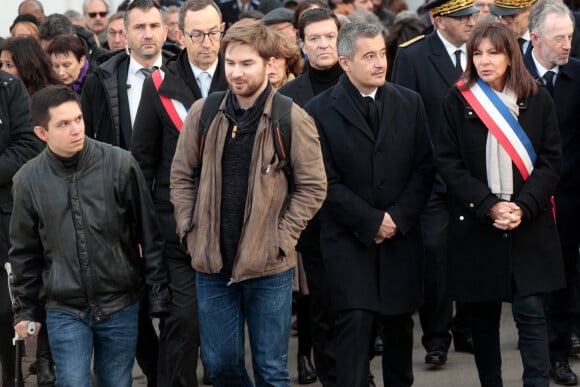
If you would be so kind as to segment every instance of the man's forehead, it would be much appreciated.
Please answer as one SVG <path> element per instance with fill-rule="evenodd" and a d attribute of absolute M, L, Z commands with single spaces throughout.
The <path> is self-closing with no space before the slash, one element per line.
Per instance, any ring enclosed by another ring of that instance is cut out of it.
<path fill-rule="evenodd" d="M 304 27 L 305 36 L 311 34 L 319 34 L 338 33 L 338 27 L 333 19 L 327 19 L 325 20 L 317 21 L 309 24 Z"/>

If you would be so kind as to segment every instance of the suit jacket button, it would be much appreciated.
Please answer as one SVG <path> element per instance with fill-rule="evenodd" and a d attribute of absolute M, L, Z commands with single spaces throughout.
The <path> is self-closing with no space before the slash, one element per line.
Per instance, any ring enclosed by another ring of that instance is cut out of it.
<path fill-rule="evenodd" d="M 508 238 L 509 237 L 508 233 L 503 233 L 502 236 L 504 238 Z"/>
<path fill-rule="evenodd" d="M 471 202 L 468 204 L 469 208 L 474 208 L 475 207 L 474 203 Z"/>

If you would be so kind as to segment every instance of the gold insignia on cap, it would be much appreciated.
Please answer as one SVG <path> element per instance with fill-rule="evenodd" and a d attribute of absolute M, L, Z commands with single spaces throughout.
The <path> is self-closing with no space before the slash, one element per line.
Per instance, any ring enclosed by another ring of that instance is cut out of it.
<path fill-rule="evenodd" d="M 432 12 L 433 16 L 444 16 L 452 13 L 458 11 L 471 7 L 475 4 L 473 0 L 452 0 L 440 5 L 432 8 Z M 496 0 L 496 4 L 498 3 Z"/>
<path fill-rule="evenodd" d="M 495 5 L 499 7 L 515 9 L 524 8 L 526 8 L 533 5 L 537 0 L 495 0 Z"/>

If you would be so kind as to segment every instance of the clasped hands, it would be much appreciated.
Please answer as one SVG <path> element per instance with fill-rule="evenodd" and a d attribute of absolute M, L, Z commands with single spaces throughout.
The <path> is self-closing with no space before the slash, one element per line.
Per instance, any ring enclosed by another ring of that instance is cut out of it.
<path fill-rule="evenodd" d="M 521 223 L 523 215 L 523 211 L 521 209 L 516 203 L 503 201 L 497 203 L 489 210 L 488 215 L 494 220 L 493 226 L 501 230 L 512 230 L 518 227 Z"/>
<path fill-rule="evenodd" d="M 387 239 L 389 239 L 395 235 L 397 231 L 397 226 L 394 222 L 390 215 L 386 211 L 382 222 L 376 235 L 374 239 L 375 244 L 380 244 Z"/>

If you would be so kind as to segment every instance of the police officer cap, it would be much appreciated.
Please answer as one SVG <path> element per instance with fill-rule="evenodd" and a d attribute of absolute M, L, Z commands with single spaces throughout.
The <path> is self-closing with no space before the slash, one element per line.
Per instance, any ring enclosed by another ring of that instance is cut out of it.
<path fill-rule="evenodd" d="M 470 15 L 474 14 L 479 12 L 479 8 L 475 7 L 473 0 L 433 0 L 424 6 L 424 9 L 431 10 L 433 16 L 447 16 L 454 17 Z"/>

